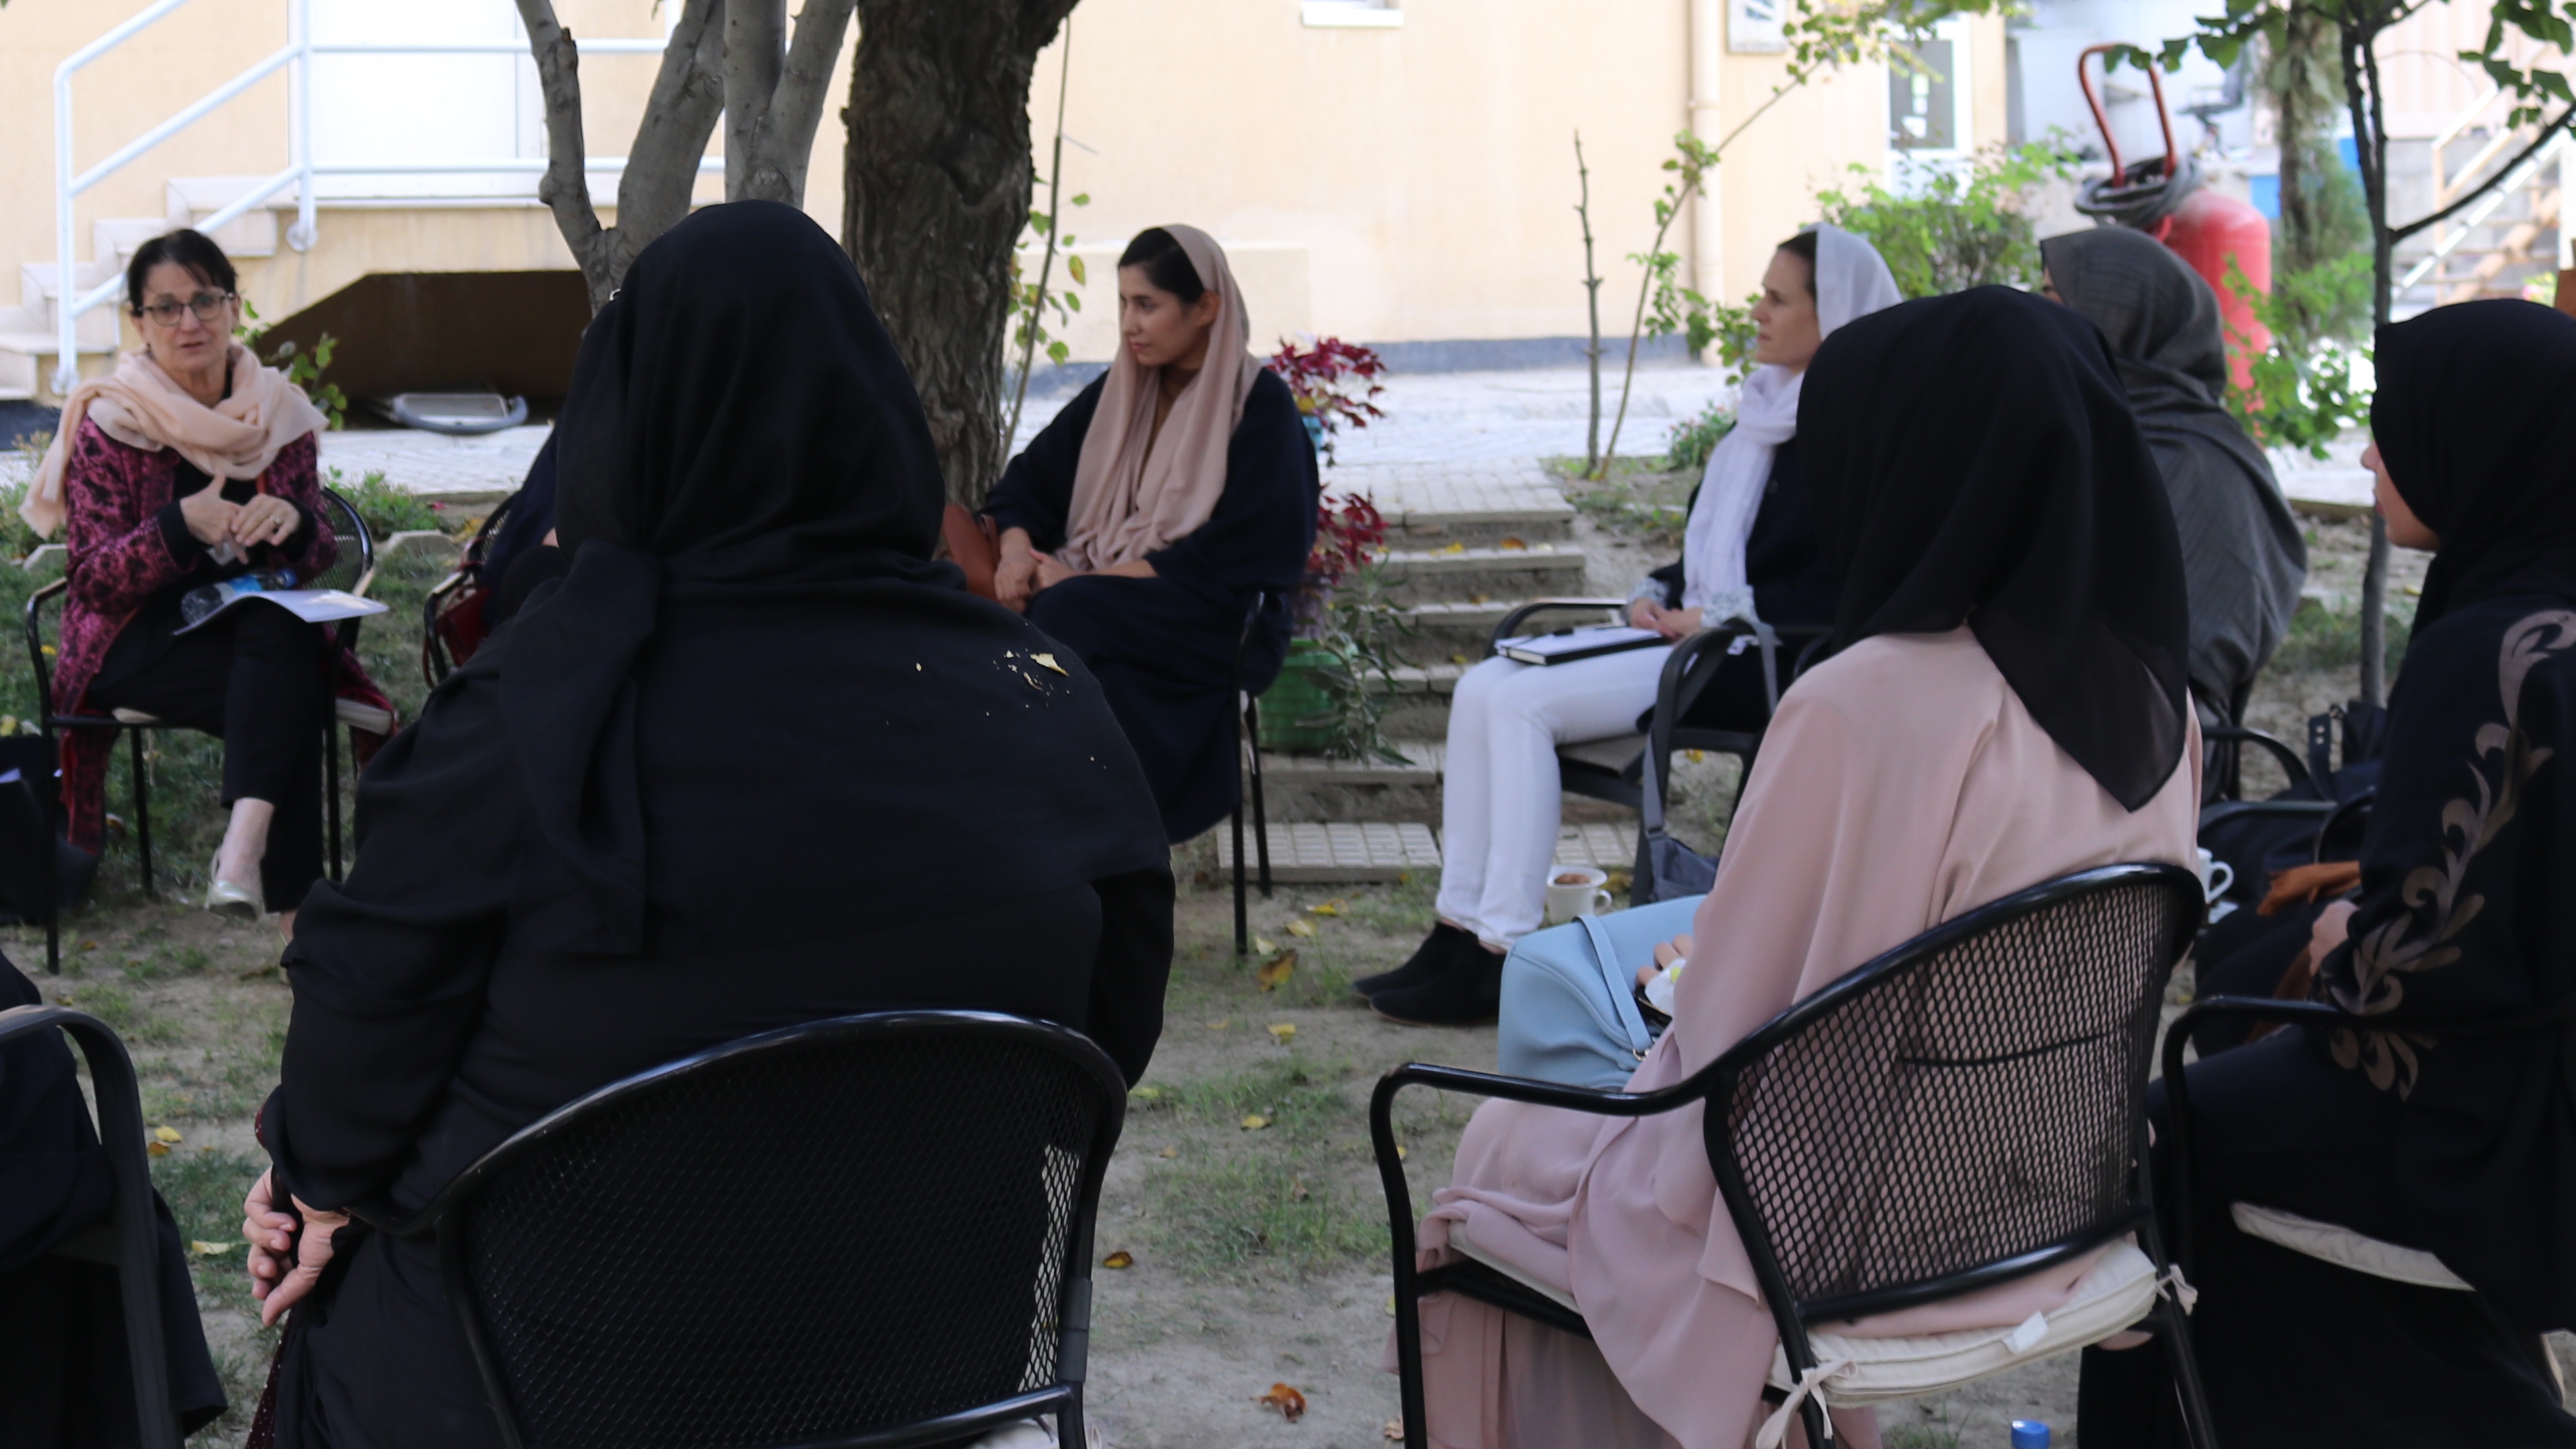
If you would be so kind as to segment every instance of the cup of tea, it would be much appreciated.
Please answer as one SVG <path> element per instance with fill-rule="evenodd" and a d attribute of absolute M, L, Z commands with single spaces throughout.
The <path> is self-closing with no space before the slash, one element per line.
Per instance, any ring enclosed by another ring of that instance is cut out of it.
<path fill-rule="evenodd" d="M 2198 852 L 2200 877 L 2203 885 L 2206 904 L 2216 907 L 2233 885 L 2233 869 L 2226 862 L 2217 860 L 2212 851 L 2202 847 Z"/>
<path fill-rule="evenodd" d="M 1607 877 L 1603 871 L 1591 867 L 1559 866 L 1552 869 L 1546 889 L 1545 917 L 1549 924 L 1564 924 L 1584 915 L 1597 914 L 1612 908 L 1613 898 L 1605 888 Z"/>

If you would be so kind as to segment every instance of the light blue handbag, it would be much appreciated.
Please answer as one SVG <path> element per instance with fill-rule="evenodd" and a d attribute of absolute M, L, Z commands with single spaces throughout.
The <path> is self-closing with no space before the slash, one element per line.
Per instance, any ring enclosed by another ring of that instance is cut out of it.
<path fill-rule="evenodd" d="M 1609 915 L 1582 916 L 1572 923 L 1535 932 L 1514 945 L 1503 966 L 1498 1030 L 1498 1069 L 1505 1074 L 1598 1089 L 1620 1089 L 1642 1060 L 1655 1039 L 1634 998 L 1635 972 L 1652 961 L 1654 947 L 1688 932 L 1699 897 L 1660 902 Z"/>

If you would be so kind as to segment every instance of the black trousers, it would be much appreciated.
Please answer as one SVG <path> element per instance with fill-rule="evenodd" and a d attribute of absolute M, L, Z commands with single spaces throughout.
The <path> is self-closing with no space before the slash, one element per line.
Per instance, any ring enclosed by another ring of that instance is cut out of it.
<path fill-rule="evenodd" d="M 2358 1074 L 2338 1068 L 2300 1032 L 2285 1031 L 2188 1067 L 2194 1182 L 2192 1282 L 2201 1292 L 2188 1324 L 2219 1438 L 2226 1444 L 2408 1449 L 2435 1444 L 2576 1445 L 2576 1418 L 2565 1413 L 2535 1357 L 2536 1336 L 2515 1331 L 2477 1293 L 2415 1286 L 2344 1269 L 2239 1232 L 2228 1211 L 2234 1201 L 2266 1205 L 2405 1246 L 2422 1246 L 2397 1191 L 2398 1101 Z M 2161 1449 L 2183 1443 L 2159 1343 L 2119 1352 L 2085 1350 L 2079 1399 L 2079 1437 L 2086 1449 Z M 2158 1208 L 2170 1249 L 2181 1206 L 2172 1200 L 2171 1130 L 2165 1083 L 2150 1089 Z"/>
<path fill-rule="evenodd" d="M 330 707 L 326 675 L 329 641 L 323 630 L 272 604 L 254 601 L 237 605 L 195 631 L 173 636 L 176 615 L 138 617 L 120 634 L 86 696 L 97 710 L 128 708 L 216 736 L 225 742 L 223 806 L 245 798 L 268 801 L 276 810 L 262 867 L 262 893 L 271 912 L 295 909 L 322 872 L 321 730 Z"/>

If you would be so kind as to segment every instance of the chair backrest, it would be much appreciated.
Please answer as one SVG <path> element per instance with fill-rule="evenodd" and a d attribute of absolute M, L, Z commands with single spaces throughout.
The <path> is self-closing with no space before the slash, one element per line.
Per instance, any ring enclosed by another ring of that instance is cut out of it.
<path fill-rule="evenodd" d="M 964 1429 L 1007 1400 L 1025 1417 L 1033 1395 L 1077 1400 L 1087 1334 L 1092 1220 L 1103 1171 L 1124 1117 L 1124 1079 L 1094 1044 L 1061 1027 L 980 1012 L 898 1012 L 817 1022 L 743 1040 L 602 1089 L 525 1129 L 458 1178 L 407 1233 L 435 1222 L 449 1292 L 515 1443 L 538 1449 L 855 1444 L 925 1421 L 951 1419 Z"/>
<path fill-rule="evenodd" d="M 333 564 L 318 576 L 304 581 L 302 587 L 353 590 L 374 572 L 374 540 L 361 515 L 352 503 L 333 489 L 326 487 L 319 490 L 325 516 L 338 542 L 337 553 Z"/>
<path fill-rule="evenodd" d="M 1705 1119 L 1712 1162 L 1768 1294 L 1789 1298 L 1801 1322 L 1854 1317 L 1960 1293 L 2108 1240 L 2143 1220 L 2144 1095 L 2165 980 L 2190 943 L 2203 907 L 2196 875 L 2177 866 L 2132 864 L 2093 869 L 2040 885 L 1948 921 L 1810 997 L 1730 1051 Z"/>

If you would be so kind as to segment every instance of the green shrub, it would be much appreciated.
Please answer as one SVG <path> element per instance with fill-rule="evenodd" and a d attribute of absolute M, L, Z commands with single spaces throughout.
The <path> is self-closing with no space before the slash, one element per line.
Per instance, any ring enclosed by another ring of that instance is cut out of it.
<path fill-rule="evenodd" d="M 379 542 L 397 532 L 426 530 L 447 531 L 448 523 L 444 509 L 388 482 L 382 471 L 370 470 L 353 486 L 347 483 L 338 469 L 329 469 L 323 482 L 343 496 L 356 508 L 371 534 Z"/>
<path fill-rule="evenodd" d="M 1915 299 L 1992 283 L 2034 289 L 2043 271 L 2036 236 L 2024 204 L 2031 187 L 2072 175 L 2079 157 L 2053 139 L 2006 150 L 1997 147 L 1980 153 L 1964 168 L 1918 167 L 1908 173 L 1917 184 L 1904 195 L 1886 188 L 1871 165 L 1851 167 L 1861 188 L 1855 195 L 1831 189 L 1816 193 L 1822 220 L 1867 239 L 1886 261 L 1903 296 Z"/>
<path fill-rule="evenodd" d="M 1697 474 L 1703 471 L 1715 446 L 1735 425 L 1735 413 L 1721 405 L 1713 403 L 1700 413 L 1673 425 L 1663 465 L 1666 469 Z"/>

